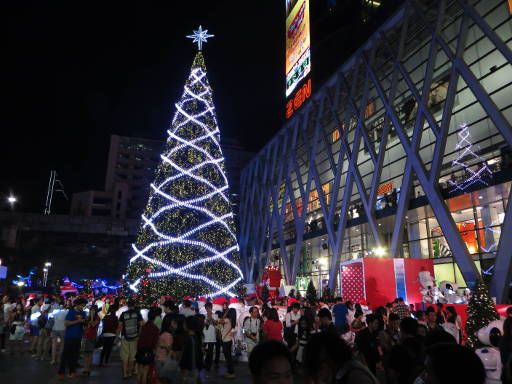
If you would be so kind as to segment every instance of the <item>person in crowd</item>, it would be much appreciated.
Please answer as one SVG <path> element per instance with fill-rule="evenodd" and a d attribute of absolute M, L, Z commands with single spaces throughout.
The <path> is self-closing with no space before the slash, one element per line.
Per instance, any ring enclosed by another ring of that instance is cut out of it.
<path fill-rule="evenodd" d="M 163 325 L 158 341 L 155 356 L 155 368 L 159 382 L 164 383 L 169 382 L 173 383 L 173 379 L 175 379 L 178 373 L 178 364 L 174 358 L 174 354 L 172 350 L 173 338 L 170 327 L 170 322 L 167 328 Z"/>
<path fill-rule="evenodd" d="M 290 311 L 288 311 L 285 317 L 284 339 L 290 350 L 294 353 L 296 353 L 298 328 L 299 320 L 301 316 L 300 309 L 300 303 L 293 303 Z"/>
<path fill-rule="evenodd" d="M 140 312 L 135 309 L 135 302 L 131 298 L 127 303 L 127 310 L 121 313 L 119 320 L 118 332 L 121 336 L 121 342 L 120 355 L 122 362 L 122 369 L 123 379 L 129 378 L 133 372 L 138 339 L 140 328 L 142 326 L 143 320 Z"/>
<path fill-rule="evenodd" d="M 457 317 L 452 315 L 447 315 L 449 316 L 445 319 L 447 320 L 441 324 L 441 328 L 446 332 L 453 336 L 458 345 L 460 342 L 460 331 L 457 326 L 456 323 Z"/>
<path fill-rule="evenodd" d="M 503 376 L 506 383 L 512 382 L 512 316 L 508 316 L 505 320 L 503 324 L 503 334 L 499 344 L 500 355 L 503 366 Z M 512 307 L 507 308 L 512 310 Z M 507 312 L 508 315 L 508 309 Z"/>
<path fill-rule="evenodd" d="M 444 304 L 439 302 L 435 304 L 436 321 L 439 326 L 440 326 L 445 322 L 447 317 L 447 313 L 445 309 L 444 308 Z"/>
<path fill-rule="evenodd" d="M 47 346 L 47 342 L 50 337 L 49 330 L 47 329 L 47 325 L 49 321 L 49 317 L 48 308 L 43 309 L 45 310 L 41 309 L 40 315 L 37 319 L 37 326 L 39 330 L 39 335 L 37 340 L 35 358 L 37 360 L 44 360 L 45 356 L 48 351 Z"/>
<path fill-rule="evenodd" d="M 346 323 L 350 326 L 352 323 L 354 319 L 355 311 L 354 306 L 352 301 L 349 300 L 345 302 L 347 309 Z"/>
<path fill-rule="evenodd" d="M 409 306 L 404 302 L 403 298 L 400 297 L 396 299 L 396 303 L 393 307 L 391 312 L 397 314 L 401 320 L 407 317 L 410 317 L 411 313 L 410 312 Z"/>
<path fill-rule="evenodd" d="M 100 318 L 98 313 L 99 311 L 96 305 L 92 305 L 89 309 L 89 313 L 86 320 L 85 324 L 83 350 L 84 354 L 83 358 L 84 364 L 84 369 L 82 373 L 85 376 L 89 376 L 92 368 L 92 356 L 95 349 L 97 338 L 98 329 Z"/>
<path fill-rule="evenodd" d="M 192 308 L 192 302 L 189 300 L 184 300 L 181 307 L 179 311 L 179 314 L 183 315 L 185 317 L 194 316 L 196 315 L 196 311 Z"/>
<path fill-rule="evenodd" d="M 410 384 L 414 382 L 418 373 L 416 366 L 415 358 L 412 352 L 405 346 L 401 344 L 396 344 L 384 356 L 385 378 L 387 384 Z"/>
<path fill-rule="evenodd" d="M 296 360 L 299 364 L 303 363 L 304 350 L 311 336 L 312 335 L 319 332 L 314 328 L 314 318 L 307 317 L 303 315 L 299 321 L 298 347 L 296 356 Z"/>
<path fill-rule="evenodd" d="M 446 322 L 450 321 L 456 325 L 458 336 L 457 340 L 459 340 L 459 344 L 462 340 L 462 320 L 460 316 L 458 314 L 454 306 L 447 306 L 446 309 Z M 449 320 L 453 318 L 455 320 Z"/>
<path fill-rule="evenodd" d="M 328 332 L 337 335 L 341 334 L 340 333 L 333 323 L 332 318 L 331 312 L 327 308 L 323 308 L 318 311 L 318 312 L 317 316 L 319 320 L 320 326 L 320 331 L 323 332 Z"/>
<path fill-rule="evenodd" d="M 165 300 L 162 306 L 163 310 L 163 313 L 161 329 L 165 328 L 166 329 L 170 329 L 171 327 L 171 320 L 177 316 L 174 302 L 172 300 L 166 299 L 168 300 Z"/>
<path fill-rule="evenodd" d="M 426 322 L 427 330 L 430 331 L 437 329 L 441 328 L 440 327 L 437 321 L 437 316 L 436 312 L 434 308 L 430 306 L 426 310 Z"/>
<path fill-rule="evenodd" d="M 182 379 L 183 384 L 188 383 L 195 384 L 199 378 L 199 373 L 203 367 L 202 340 L 202 330 L 203 326 L 201 320 L 196 316 L 189 316 L 185 318 L 185 328 L 186 332 L 183 349 L 182 357 L 179 364 L 181 371 Z M 227 377 L 225 378 L 232 378 L 231 376 Z M 233 375 L 233 369 L 231 375 Z"/>
<path fill-rule="evenodd" d="M 53 324 L 51 332 L 51 365 L 59 364 L 60 360 L 64 343 L 65 329 L 66 331 L 65 323 L 65 319 L 69 309 L 64 308 L 64 302 L 62 302 L 57 309 L 52 312 L 53 318 Z"/>
<path fill-rule="evenodd" d="M 355 310 L 354 317 L 354 319 L 351 324 L 351 329 L 354 333 L 358 334 L 357 333 L 365 328 L 364 318 L 364 314 L 362 310 Z"/>
<path fill-rule="evenodd" d="M 102 320 L 102 330 L 103 346 L 100 357 L 100 367 L 107 366 L 109 361 L 111 352 L 116 338 L 116 333 L 119 326 L 119 321 L 115 313 L 117 309 L 115 304 L 109 306 L 109 309 L 105 315 Z"/>
<path fill-rule="evenodd" d="M 378 337 L 380 329 L 380 320 L 373 314 L 368 314 L 366 317 L 367 327 L 356 334 L 355 343 L 359 352 L 360 352 L 371 372 L 375 374 L 377 369 L 377 366 L 380 361 L 379 347 L 380 348 Z"/>
<path fill-rule="evenodd" d="M 35 300 L 33 298 L 30 302 L 29 316 L 30 326 L 30 336 L 31 340 L 30 351 L 32 353 L 32 357 L 37 357 L 37 349 L 36 351 L 39 335 L 39 331 L 38 318 L 40 314 L 40 310 L 43 303 L 42 299 Z"/>
<path fill-rule="evenodd" d="M 4 311 L 4 306 L 7 304 L 4 302 L 5 296 L 0 303 L 0 352 L 4 353 L 5 351 L 6 342 L 6 338 L 8 326 L 8 317 L 5 316 Z"/>
<path fill-rule="evenodd" d="M 385 329 L 380 332 L 378 337 L 379 339 L 379 344 L 382 354 L 388 353 L 394 345 L 396 345 L 399 341 L 400 337 L 399 333 L 400 319 L 396 313 L 390 313 L 387 324 L 385 327 Z"/>
<path fill-rule="evenodd" d="M 145 324 L 141 326 L 139 336 L 137 340 L 137 350 L 135 358 L 138 366 L 137 369 L 137 384 L 147 384 L 148 378 L 149 366 L 154 363 L 155 353 L 160 333 L 160 329 L 153 323 L 158 313 L 156 308 L 151 308 L 148 313 L 148 320 Z"/>
<path fill-rule="evenodd" d="M 218 321 L 218 317 L 213 311 L 213 306 L 211 302 L 207 302 L 205 305 L 206 315 L 204 321 L 203 337 L 204 347 L 206 353 L 204 365 L 206 371 L 209 372 L 211 369 L 213 361 L 213 355 L 217 337 L 216 332 L 216 326 Z"/>
<path fill-rule="evenodd" d="M 347 322 L 348 309 L 346 304 L 344 304 L 341 297 L 337 297 L 335 301 L 336 301 L 336 303 L 332 308 L 332 312 L 334 316 L 334 323 L 340 334 L 341 334 L 344 329 Z"/>
<path fill-rule="evenodd" d="M 104 299 L 104 303 L 102 307 L 101 306 L 100 318 L 102 319 L 108 314 L 111 304 L 111 300 L 108 296 Z"/>
<path fill-rule="evenodd" d="M 272 340 L 282 342 L 283 340 L 282 332 L 283 330 L 283 326 L 279 318 L 277 310 L 274 308 L 269 308 L 267 312 L 267 319 L 263 325 L 263 334 L 265 340 Z"/>
<path fill-rule="evenodd" d="M 171 332 L 173 337 L 173 341 L 172 348 L 173 354 L 178 362 L 181 358 L 186 333 L 184 324 L 185 320 L 184 316 L 178 314 L 172 318 L 170 325 Z"/>
<path fill-rule="evenodd" d="M 486 373 L 483 365 L 481 361 L 475 353 L 467 348 L 453 343 L 437 343 L 426 350 L 425 368 L 424 373 L 420 376 L 424 384 L 451 384 L 455 383 L 476 384 L 485 384 Z"/>
<path fill-rule="evenodd" d="M 249 316 L 244 319 L 243 324 L 244 341 L 246 342 L 247 346 L 247 353 L 251 353 L 254 347 L 259 343 L 260 339 L 260 331 L 262 327 L 261 320 L 259 316 L 259 311 L 257 307 L 254 306 L 249 309 Z"/>
<path fill-rule="evenodd" d="M 154 323 L 158 328 L 160 331 L 162 327 L 162 308 L 160 307 L 156 307 L 155 310 L 155 318 Z"/>
<path fill-rule="evenodd" d="M 233 360 L 232 351 L 233 343 L 233 339 L 236 332 L 236 310 L 231 307 L 219 321 L 222 327 L 221 330 L 222 344 L 224 357 L 227 365 L 227 372 L 224 377 L 228 379 L 235 379 Z"/>
<path fill-rule="evenodd" d="M 312 335 L 304 351 L 304 367 L 306 376 L 309 382 L 316 384 L 327 383 L 360 384 L 378 384 L 377 380 L 364 364 L 352 357 L 352 353 L 349 347 L 342 339 L 334 337 L 328 333 L 320 333 Z"/>
<path fill-rule="evenodd" d="M 10 353 L 13 354 L 17 352 L 20 354 L 23 354 L 23 346 L 25 331 L 24 325 L 26 316 L 21 303 L 18 302 L 15 307 L 10 313 L 9 319 L 10 329 L 10 334 L 9 338 L 10 344 Z"/>
<path fill-rule="evenodd" d="M 86 314 L 83 310 L 87 302 L 84 298 L 77 298 L 74 302 L 73 308 L 68 311 L 65 318 L 64 324 L 66 328 L 64 338 L 64 344 L 62 354 L 60 361 L 60 366 L 58 371 L 59 379 L 63 380 L 67 367 L 69 371 L 69 377 L 74 377 L 76 374 L 76 368 L 80 353 L 81 342 L 83 334 L 83 327 L 86 321 Z"/>
<path fill-rule="evenodd" d="M 249 369 L 253 384 L 293 384 L 292 359 L 290 352 L 283 343 L 276 341 L 266 341 L 255 346 L 249 357 Z"/>
<path fill-rule="evenodd" d="M 122 313 L 129 310 L 129 306 L 127 305 L 127 301 L 126 299 L 121 297 L 116 299 L 117 302 L 115 303 L 117 308 L 118 308 L 116 312 L 116 316 L 120 319 Z"/>

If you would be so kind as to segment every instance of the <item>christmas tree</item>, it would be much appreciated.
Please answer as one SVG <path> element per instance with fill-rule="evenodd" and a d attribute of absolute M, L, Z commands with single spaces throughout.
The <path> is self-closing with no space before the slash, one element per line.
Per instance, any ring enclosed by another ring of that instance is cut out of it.
<path fill-rule="evenodd" d="M 492 178 L 492 173 L 484 159 L 474 152 L 470 134 L 469 127 L 465 122 L 460 125 L 460 130 L 458 133 L 458 142 L 455 149 L 460 151 L 456 159 L 452 161 L 452 167 L 455 169 L 462 168 L 465 172 L 465 176 L 460 180 L 448 180 L 451 187 L 451 192 L 459 191 L 464 192 L 471 186 L 478 183 L 484 186 L 488 185 L 487 179 Z M 467 162 L 468 160 L 475 164 L 474 166 L 470 166 Z"/>
<path fill-rule="evenodd" d="M 145 302 L 149 303 L 164 295 L 180 299 L 186 296 L 200 296 L 213 297 L 222 295 L 235 296 L 243 277 L 239 265 L 239 250 L 234 229 L 233 215 L 228 195 L 228 184 L 224 168 L 224 160 L 219 142 L 220 138 L 211 91 L 206 75 L 206 69 L 201 49 L 202 44 L 210 36 L 201 27 L 191 36 L 198 44 L 199 50 L 195 57 L 182 97 L 176 105 L 176 110 L 154 181 L 151 185 L 149 199 L 143 214 L 141 226 L 136 241 L 132 246 L 134 253 L 130 260 L 126 277 L 132 290 L 140 295 Z"/>
<path fill-rule="evenodd" d="M 306 299 L 310 302 L 316 301 L 317 299 L 317 292 L 312 280 L 310 280 L 310 281 L 307 288 L 306 295 Z"/>
<path fill-rule="evenodd" d="M 480 278 L 470 298 L 467 309 L 467 315 L 466 330 L 468 337 L 466 345 L 470 348 L 475 349 L 484 345 L 478 340 L 477 334 L 478 330 L 488 325 L 491 321 L 499 319 L 499 316 L 496 310 L 494 302 L 489 296 L 487 287 L 484 281 Z"/>

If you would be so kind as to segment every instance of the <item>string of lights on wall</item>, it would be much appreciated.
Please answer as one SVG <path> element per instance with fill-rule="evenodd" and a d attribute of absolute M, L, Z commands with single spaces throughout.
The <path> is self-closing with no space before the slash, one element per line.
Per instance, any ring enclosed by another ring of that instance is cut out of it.
<path fill-rule="evenodd" d="M 462 123 L 460 126 L 460 130 L 458 133 L 458 142 L 455 149 L 459 151 L 458 155 L 455 160 L 452 161 L 452 167 L 457 168 L 463 168 L 467 174 L 460 180 L 448 180 L 451 187 L 451 192 L 459 191 L 464 192 L 473 185 L 479 183 L 485 186 L 488 186 L 486 179 L 492 177 L 492 173 L 485 160 L 473 151 L 469 127 L 467 123 Z M 478 164 L 475 169 L 468 165 L 464 159 L 474 159 Z"/>

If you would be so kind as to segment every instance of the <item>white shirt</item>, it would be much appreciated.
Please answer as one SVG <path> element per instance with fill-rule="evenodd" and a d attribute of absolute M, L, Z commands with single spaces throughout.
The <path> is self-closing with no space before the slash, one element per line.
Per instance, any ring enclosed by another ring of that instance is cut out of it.
<path fill-rule="evenodd" d="M 243 328 L 245 335 L 246 341 L 255 342 L 257 343 L 259 340 L 259 333 L 261 321 L 257 318 L 248 317 L 250 318 L 246 318 L 243 322 Z M 250 334 L 256 334 L 256 341 L 255 341 L 247 336 Z"/>
<path fill-rule="evenodd" d="M 3 309 L 4 313 L 4 317 L 5 321 L 8 321 L 11 310 L 15 308 L 15 306 L 9 303 L 5 303 Z"/>
<path fill-rule="evenodd" d="M 295 314 L 292 309 L 292 311 L 288 312 L 285 317 L 285 321 L 286 327 L 290 327 L 292 326 L 291 323 L 293 321 L 297 321 L 300 319 L 301 315 L 300 311 Z M 294 328 L 294 333 L 297 334 L 298 334 L 298 324 L 296 324 Z"/>
<path fill-rule="evenodd" d="M 127 311 L 128 309 L 128 305 L 127 307 L 126 305 L 121 307 L 116 311 L 116 315 L 119 319 L 122 313 Z"/>
<path fill-rule="evenodd" d="M 233 340 L 233 333 L 234 333 L 231 325 L 231 321 L 229 319 L 225 319 L 225 321 L 223 325 L 222 326 L 221 332 L 222 336 L 222 341 L 224 342 L 228 342 Z"/>
<path fill-rule="evenodd" d="M 52 328 L 53 331 L 65 331 L 66 328 L 64 322 L 68 311 L 67 309 L 63 309 L 59 311 L 53 316 L 54 320 L 54 324 Z"/>
<path fill-rule="evenodd" d="M 182 306 L 179 311 L 179 314 L 183 315 L 186 317 L 188 317 L 196 315 L 196 314 L 195 310 L 190 307 L 186 307 Z"/>
<path fill-rule="evenodd" d="M 35 304 L 31 309 L 31 314 L 33 314 L 39 312 L 40 312 L 40 308 L 38 304 Z"/>
<path fill-rule="evenodd" d="M 206 343 L 215 343 L 216 341 L 216 332 L 214 324 L 210 324 L 207 328 L 206 325 L 203 329 L 203 335 L 204 339 L 203 342 Z M 217 315 L 213 313 L 212 316 L 213 320 L 215 321 L 219 320 Z"/>

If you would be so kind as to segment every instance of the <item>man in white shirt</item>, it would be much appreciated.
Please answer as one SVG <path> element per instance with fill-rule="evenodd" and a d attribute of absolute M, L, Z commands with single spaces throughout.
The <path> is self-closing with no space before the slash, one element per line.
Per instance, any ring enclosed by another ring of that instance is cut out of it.
<path fill-rule="evenodd" d="M 188 317 L 196 315 L 196 311 L 192 308 L 192 304 L 190 300 L 184 300 L 182 305 L 179 310 L 179 314 L 184 315 L 182 316 Z"/>
<path fill-rule="evenodd" d="M 207 302 L 204 307 L 206 311 L 205 320 L 205 325 L 203 330 L 203 334 L 206 353 L 205 362 L 205 368 L 208 372 L 211 368 L 213 360 L 213 351 L 217 340 L 216 335 L 216 328 L 218 317 L 213 311 L 213 306 L 211 302 Z"/>
<path fill-rule="evenodd" d="M 243 326 L 244 340 L 247 345 L 247 353 L 250 354 L 255 346 L 259 343 L 260 337 L 261 321 L 259 317 L 259 311 L 257 307 L 252 306 L 249 311 L 250 316 L 246 317 L 243 322 Z"/>
<path fill-rule="evenodd" d="M 287 345 L 289 349 L 292 349 L 297 342 L 298 338 L 298 326 L 301 315 L 300 310 L 300 304 L 295 302 L 292 306 L 292 310 L 285 315 L 285 321 L 284 338 Z"/>

